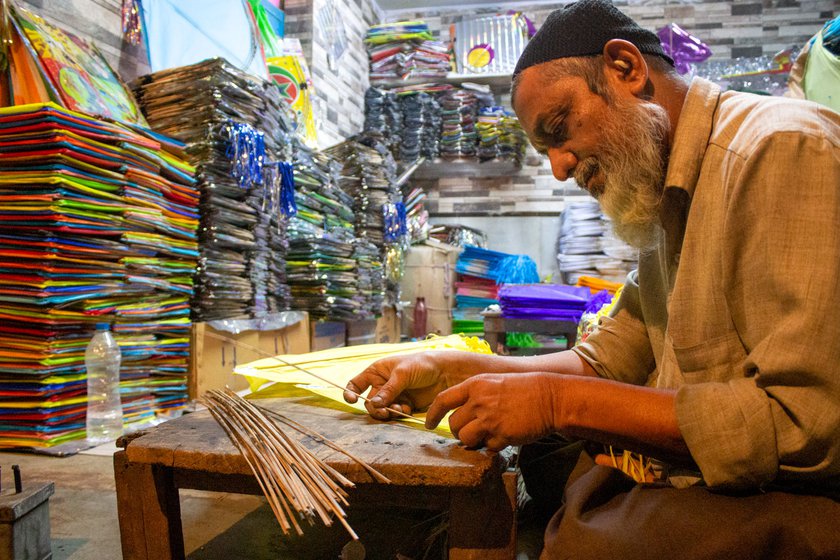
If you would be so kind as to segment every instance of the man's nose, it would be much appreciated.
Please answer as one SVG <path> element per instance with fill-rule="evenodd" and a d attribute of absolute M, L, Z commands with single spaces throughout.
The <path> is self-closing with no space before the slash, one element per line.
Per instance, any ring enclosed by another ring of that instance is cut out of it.
<path fill-rule="evenodd" d="M 553 174 L 558 181 L 566 181 L 574 169 L 578 162 L 574 154 L 570 151 L 557 148 L 550 148 L 547 153 Z"/>

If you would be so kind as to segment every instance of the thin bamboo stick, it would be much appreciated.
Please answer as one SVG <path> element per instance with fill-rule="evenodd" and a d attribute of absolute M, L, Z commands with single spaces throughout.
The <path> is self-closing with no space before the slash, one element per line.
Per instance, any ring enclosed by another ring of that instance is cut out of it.
<path fill-rule="evenodd" d="M 345 455 L 360 465 L 375 479 L 380 482 L 387 484 L 391 483 L 390 479 L 383 475 L 369 464 L 342 447 L 318 433 L 275 411 L 259 405 L 253 405 L 261 410 L 267 415 L 312 438 Z"/>
<path fill-rule="evenodd" d="M 257 406 L 247 401 L 229 389 L 223 392 L 214 390 L 205 394 L 202 401 L 241 453 L 253 472 L 285 535 L 294 530 L 299 536 L 303 534 L 298 518 L 304 519 L 311 525 L 317 519 L 329 526 L 337 518 L 355 541 L 359 537 L 348 523 L 342 505 L 348 505 L 348 495 L 344 488 L 353 486 L 352 482 L 325 463 L 300 443 L 289 436 Z M 337 445 L 320 435 L 296 423 L 298 427 L 290 426 L 290 420 L 285 424 L 335 449 Z"/>

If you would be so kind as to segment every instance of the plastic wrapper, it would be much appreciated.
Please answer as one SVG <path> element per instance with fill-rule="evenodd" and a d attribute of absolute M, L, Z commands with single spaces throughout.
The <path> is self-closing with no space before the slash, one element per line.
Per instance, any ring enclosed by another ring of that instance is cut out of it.
<path fill-rule="evenodd" d="M 455 25 L 455 50 L 458 72 L 464 74 L 511 74 L 529 38 L 529 23 L 522 13 L 511 13 L 464 19 Z"/>
<path fill-rule="evenodd" d="M 200 320 L 255 316 L 288 308 L 289 290 L 285 283 L 285 233 L 289 216 L 295 213 L 295 178 L 290 164 L 277 163 L 292 156 L 295 117 L 284 101 L 276 85 L 255 79 L 220 59 L 211 59 L 190 66 L 161 71 L 135 80 L 132 86 L 150 125 L 158 132 L 173 135 L 186 143 L 186 155 L 196 167 L 201 195 L 199 236 L 201 259 L 192 306 L 194 317 Z"/>
<path fill-rule="evenodd" d="M 440 224 L 431 226 L 429 232 L 430 237 L 442 242 L 458 247 L 474 246 L 481 248 L 487 248 L 487 235 L 483 232 L 479 230 L 460 225 Z"/>
<path fill-rule="evenodd" d="M 578 323 L 593 296 L 588 288 L 553 284 L 507 284 L 498 291 L 498 297 L 503 317 L 518 319 L 534 319 L 568 321 Z"/>
<path fill-rule="evenodd" d="M 676 70 L 681 74 L 689 73 L 693 65 L 707 60 L 712 54 L 710 47 L 675 23 L 672 23 L 656 31 L 665 53 L 673 59 Z"/>

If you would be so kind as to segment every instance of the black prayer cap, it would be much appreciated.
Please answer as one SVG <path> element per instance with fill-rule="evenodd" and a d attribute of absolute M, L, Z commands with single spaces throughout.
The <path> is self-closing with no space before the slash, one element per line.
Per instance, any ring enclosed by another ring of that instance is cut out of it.
<path fill-rule="evenodd" d="M 630 18 L 621 12 L 608 0 L 579 0 L 551 13 L 539 30 L 526 46 L 514 70 L 514 76 L 532 66 L 560 58 L 597 55 L 601 54 L 606 43 L 613 39 L 624 39 L 634 44 L 642 53 L 660 56 L 673 66 L 673 61 L 663 50 L 657 35 L 641 27 Z"/>

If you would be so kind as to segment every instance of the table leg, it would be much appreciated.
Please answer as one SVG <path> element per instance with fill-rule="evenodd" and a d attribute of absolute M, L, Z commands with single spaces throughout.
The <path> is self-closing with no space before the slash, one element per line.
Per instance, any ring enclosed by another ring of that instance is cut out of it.
<path fill-rule="evenodd" d="M 123 560 L 183 560 L 185 556 L 180 513 L 180 505 L 178 491 L 174 483 L 172 470 L 161 466 L 129 462 L 124 451 L 118 451 L 114 457 L 114 465 Z"/>
<path fill-rule="evenodd" d="M 463 492 L 453 492 L 450 510 L 449 545 L 449 560 L 511 560 L 515 558 L 516 550 L 516 472 L 508 471 L 499 478 L 492 479 L 478 488 Z"/>

